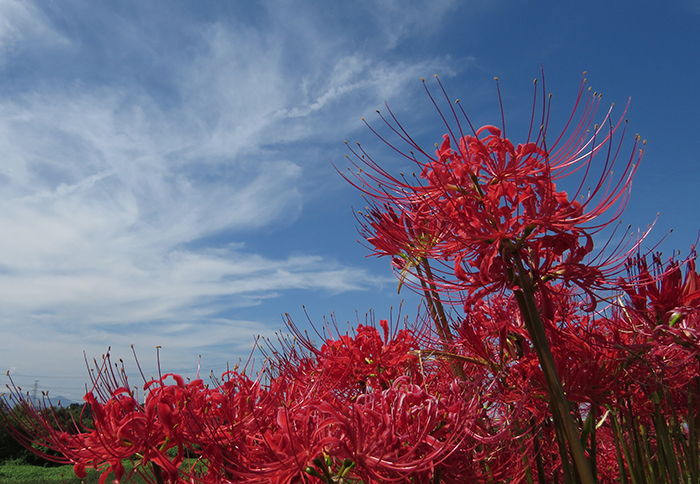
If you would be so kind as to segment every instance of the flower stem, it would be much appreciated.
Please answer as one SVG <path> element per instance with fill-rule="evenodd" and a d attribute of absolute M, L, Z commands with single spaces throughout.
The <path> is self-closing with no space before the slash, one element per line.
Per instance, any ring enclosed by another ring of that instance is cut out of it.
<path fill-rule="evenodd" d="M 154 475 L 156 484 L 164 484 L 164 480 L 162 476 L 162 471 L 159 465 L 154 462 L 152 462 L 153 473 Z"/>
<path fill-rule="evenodd" d="M 527 330 L 530 336 L 540 364 L 544 374 L 555 424 L 562 430 L 567 440 L 571 457 L 580 479 L 581 484 L 592 484 L 596 483 L 579 437 L 579 433 L 570 411 L 556 367 L 547 338 L 544 325 L 537 307 L 534 295 L 534 289 L 530 275 L 526 272 L 518 254 L 514 252 L 513 257 L 517 272 L 516 276 L 519 289 L 515 291 L 516 299 Z"/>
<path fill-rule="evenodd" d="M 446 351 L 451 352 L 453 343 L 453 338 L 445 312 L 436 287 L 433 282 L 433 275 L 428 260 L 423 258 L 417 268 L 419 277 L 424 293 L 429 311 L 435 325 L 435 327 Z M 453 374 L 463 380 L 466 380 L 466 375 L 462 366 L 456 359 L 452 358 L 450 364 Z M 421 266 L 425 275 L 425 279 L 421 273 Z"/>

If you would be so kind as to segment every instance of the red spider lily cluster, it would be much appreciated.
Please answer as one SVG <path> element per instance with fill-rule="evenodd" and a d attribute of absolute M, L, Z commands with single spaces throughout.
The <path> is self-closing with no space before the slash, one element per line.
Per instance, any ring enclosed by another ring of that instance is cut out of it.
<path fill-rule="evenodd" d="M 20 389 L 14 389 L 15 402 L 23 406 L 23 417 L 13 422 L 18 437 L 24 442 L 60 451 L 56 461 L 73 463 L 76 475 L 85 477 L 87 467 L 103 471 L 101 483 L 107 482 L 111 471 L 118 482 L 128 476 L 122 462 L 132 460 L 132 471 L 154 482 L 172 483 L 179 482 L 325 482 L 386 482 L 427 481 L 438 471 L 447 482 L 462 482 L 465 475 L 477 480 L 489 475 L 507 475 L 510 456 L 519 452 L 519 446 L 492 435 L 495 428 L 509 429 L 510 424 L 497 415 L 489 415 L 485 405 L 491 391 L 480 383 L 438 378 L 440 362 L 420 351 L 408 329 L 388 337 L 388 322 L 383 320 L 384 339 L 374 326 L 360 326 L 354 334 L 327 340 L 321 349 L 302 353 L 290 347 L 253 381 L 241 370 L 228 371 L 221 380 L 206 386 L 201 379 L 185 383 L 180 376 L 169 374 L 144 384 L 144 403 L 138 403 L 125 378 L 101 378 L 86 398 L 92 416 L 93 428 L 62 428 L 52 417 L 47 405 L 38 408 L 22 398 Z M 101 369 L 100 376 L 110 375 L 109 364 Z M 96 394 L 108 395 L 105 402 L 99 402 Z"/>
<path fill-rule="evenodd" d="M 390 147 L 414 164 L 416 176 L 391 176 L 360 147 L 352 151 L 353 176 L 344 175 L 364 193 L 369 205 L 359 216 L 363 234 L 377 256 L 390 256 L 401 286 L 409 287 L 424 295 L 424 307 L 415 320 L 369 322 L 343 333 L 336 323 L 324 326 L 317 343 L 288 320 L 293 337 L 265 350 L 265 368 L 253 376 L 238 368 L 207 384 L 168 374 L 144 383 L 142 401 L 134 394 L 123 372 L 114 370 L 107 355 L 85 399 L 93 426 L 63 425 L 52 416 L 50 402 L 36 406 L 14 386 L 4 405 L 17 438 L 37 452 L 51 448 L 83 478 L 90 467 L 102 471 L 101 484 L 112 478 L 125 483 L 135 473 L 154 483 L 440 483 L 639 483 L 643 482 L 700 483 L 700 282 L 693 249 L 687 258 L 664 261 L 659 254 L 640 254 L 643 236 L 617 238 L 614 229 L 628 201 L 632 178 L 642 157 L 638 137 L 623 151 L 624 121 L 612 121 L 610 110 L 595 124 L 600 97 L 586 90 L 583 82 L 573 112 L 561 134 L 550 140 L 547 128 L 551 104 L 544 95 L 541 108 L 535 107 L 526 141 L 516 146 L 505 135 L 505 127 L 485 126 L 476 130 L 459 106 L 440 111 L 447 132 L 433 154 L 421 149 L 392 115 L 381 119 L 408 149 L 401 149 L 374 130 Z M 608 238 L 602 247 L 594 247 L 594 236 Z"/>

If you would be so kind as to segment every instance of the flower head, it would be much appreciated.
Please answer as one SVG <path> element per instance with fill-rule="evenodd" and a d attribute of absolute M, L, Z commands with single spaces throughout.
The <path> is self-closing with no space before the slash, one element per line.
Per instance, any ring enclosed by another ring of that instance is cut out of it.
<path fill-rule="evenodd" d="M 610 108 L 598 125 L 594 121 L 600 102 L 600 96 L 585 89 L 585 78 L 581 84 L 574 111 L 562 133 L 551 144 L 547 129 L 551 103 L 545 102 L 540 111 L 534 108 L 528 136 L 523 143 L 516 145 L 505 136 L 505 129 L 490 125 L 475 129 L 458 103 L 461 119 L 454 107 L 449 107 L 454 123 L 438 108 L 448 131 L 433 155 L 425 151 L 405 131 L 389 109 L 390 117 L 381 120 L 410 147 L 406 153 L 381 137 L 395 150 L 416 164 L 418 176 L 397 178 L 387 173 L 360 147 L 353 151 L 356 176 L 351 182 L 363 191 L 370 201 L 361 221 L 363 234 L 378 255 L 392 255 L 399 270 L 408 271 L 425 257 L 442 261 L 445 287 L 494 290 L 512 283 L 509 272 L 515 256 L 524 262 L 537 284 L 554 279 L 575 283 L 587 289 L 603 282 L 606 267 L 614 262 L 616 271 L 628 249 L 599 261 L 593 255 L 593 235 L 619 218 L 627 202 L 632 178 L 642 153 L 636 151 L 640 139 L 636 136 L 632 154 L 620 163 L 620 147 L 625 130 L 622 118 L 613 124 Z M 572 176 L 578 177 L 578 187 L 571 195 L 557 187 L 557 182 Z M 536 117 L 541 120 L 541 128 L 536 130 Z"/>

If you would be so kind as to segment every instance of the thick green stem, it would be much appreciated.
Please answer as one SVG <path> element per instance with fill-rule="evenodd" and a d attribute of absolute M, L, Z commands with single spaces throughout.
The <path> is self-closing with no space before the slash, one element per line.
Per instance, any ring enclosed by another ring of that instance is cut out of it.
<path fill-rule="evenodd" d="M 517 254 L 513 254 L 517 272 L 516 277 L 520 289 L 515 292 L 516 298 L 527 330 L 531 339 L 544 375 L 555 424 L 560 427 L 567 440 L 571 457 L 582 484 L 595 484 L 596 482 L 580 441 L 579 432 L 571 414 L 556 367 L 546 334 L 544 325 L 537 307 L 534 295 L 534 289 L 530 275 L 525 271 L 522 262 Z"/>
<path fill-rule="evenodd" d="M 433 277 L 428 259 L 422 259 L 419 268 L 419 277 L 421 268 L 422 268 L 425 274 L 425 278 L 421 278 L 421 282 L 427 302 L 441 339 L 444 344 L 451 345 L 453 338 L 445 312 L 438 293 L 433 281 Z"/>

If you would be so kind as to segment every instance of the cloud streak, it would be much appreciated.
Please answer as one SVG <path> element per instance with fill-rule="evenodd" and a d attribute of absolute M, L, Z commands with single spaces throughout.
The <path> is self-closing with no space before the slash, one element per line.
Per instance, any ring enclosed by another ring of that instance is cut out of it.
<path fill-rule="evenodd" d="M 0 365 L 18 367 L 21 375 L 47 374 L 47 365 L 72 374 L 79 359 L 68 353 L 130 343 L 170 346 L 178 357 L 191 357 L 203 348 L 249 348 L 251 333 L 271 334 L 265 323 L 235 317 L 235 309 L 259 305 L 289 291 L 302 290 L 334 294 L 380 288 L 388 279 L 336 261 L 330 248 L 299 254 L 287 253 L 272 241 L 260 247 L 246 244 L 246 233 L 295 223 L 306 208 L 303 187 L 320 161 L 311 154 L 313 141 L 325 136 L 341 140 L 367 111 L 405 91 L 407 83 L 443 61 L 380 61 L 382 51 L 331 50 L 311 29 L 301 38 L 236 20 L 190 23 L 182 40 L 193 46 L 190 53 L 173 52 L 163 45 L 147 45 L 159 32 L 143 32 L 141 21 L 118 16 L 119 29 L 105 27 L 105 38 L 98 38 L 93 51 L 85 31 L 69 29 L 31 2 L 3 1 L 0 10 L 8 14 L 0 32 L 6 70 L 27 55 L 99 59 L 104 45 L 115 46 L 108 59 L 120 54 L 126 59 L 112 83 L 90 78 L 88 65 L 41 73 L 41 63 L 6 95 L 0 95 L 0 147 L 4 155 L 0 178 L 0 327 L 5 335 L 0 346 Z M 150 73 L 139 79 L 145 59 L 162 67 L 165 76 L 159 89 Z M 107 26 L 114 12 L 98 9 L 96 24 Z M 288 52 L 305 52 L 296 65 L 289 63 Z M 72 3 L 77 14 L 85 14 L 80 3 Z M 141 60 L 130 65 L 127 60 L 132 53 Z M 95 73 L 105 61 L 96 60 Z"/>

